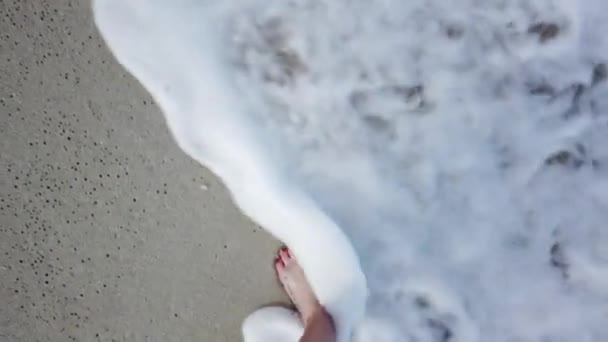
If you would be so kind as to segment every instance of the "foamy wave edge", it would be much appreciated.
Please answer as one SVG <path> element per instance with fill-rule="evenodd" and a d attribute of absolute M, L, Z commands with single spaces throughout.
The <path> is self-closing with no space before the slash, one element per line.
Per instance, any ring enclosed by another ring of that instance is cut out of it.
<path fill-rule="evenodd" d="M 231 69 L 224 64 L 222 45 L 215 39 L 219 36 L 214 30 L 213 8 L 198 1 L 167 2 L 150 0 L 94 0 L 93 6 L 96 25 L 116 59 L 149 91 L 162 110 L 173 136 L 181 148 L 194 159 L 210 169 L 223 180 L 240 209 L 274 236 L 288 245 L 300 262 L 320 301 L 334 317 L 340 341 L 348 341 L 354 328 L 364 315 L 367 286 L 357 255 L 348 239 L 327 214 L 281 171 L 281 163 L 269 154 L 272 139 L 261 133 L 247 114 L 246 105 L 241 102 L 235 89 L 231 84 Z M 252 314 L 242 326 L 245 342 L 268 341 L 296 341 L 302 335 L 302 329 L 295 316 L 280 308 L 264 308 Z"/>

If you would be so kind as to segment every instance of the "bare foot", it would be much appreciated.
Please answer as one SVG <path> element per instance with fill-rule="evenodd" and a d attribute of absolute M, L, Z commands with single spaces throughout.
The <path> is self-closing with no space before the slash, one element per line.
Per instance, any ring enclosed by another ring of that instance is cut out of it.
<path fill-rule="evenodd" d="M 284 247 L 279 250 L 275 260 L 275 267 L 279 280 L 299 313 L 306 326 L 316 314 L 323 310 L 309 284 L 303 270 L 295 259 L 291 254 L 287 247 Z"/>

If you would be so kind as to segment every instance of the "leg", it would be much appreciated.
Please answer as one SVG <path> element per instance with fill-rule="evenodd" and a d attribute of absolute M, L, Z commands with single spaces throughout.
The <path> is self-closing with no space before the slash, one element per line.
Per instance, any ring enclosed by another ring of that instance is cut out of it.
<path fill-rule="evenodd" d="M 306 324 L 305 331 L 299 342 L 335 342 L 336 340 L 335 331 L 332 320 L 330 316 L 325 310 L 321 308 L 321 310 L 314 314 L 310 320 Z"/>
<path fill-rule="evenodd" d="M 278 277 L 288 295 L 294 304 L 305 326 L 305 331 L 300 342 L 336 342 L 336 335 L 335 330 L 331 316 L 327 312 L 319 303 L 308 283 L 308 282 L 302 269 L 297 262 L 291 255 L 285 246 L 279 252 L 275 262 L 275 266 Z"/>

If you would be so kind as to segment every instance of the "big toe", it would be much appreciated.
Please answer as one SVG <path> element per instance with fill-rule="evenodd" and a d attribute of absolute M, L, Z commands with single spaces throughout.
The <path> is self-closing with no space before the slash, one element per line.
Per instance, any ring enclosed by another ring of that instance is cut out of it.
<path fill-rule="evenodd" d="M 285 246 L 286 247 L 282 247 L 278 252 L 278 258 L 280 258 L 284 265 L 285 265 L 289 264 L 292 258 L 289 249 Z"/>
<path fill-rule="evenodd" d="M 285 270 L 285 264 L 280 256 L 276 256 L 274 260 L 274 266 L 278 276 L 279 276 L 280 279 L 284 274 Z"/>

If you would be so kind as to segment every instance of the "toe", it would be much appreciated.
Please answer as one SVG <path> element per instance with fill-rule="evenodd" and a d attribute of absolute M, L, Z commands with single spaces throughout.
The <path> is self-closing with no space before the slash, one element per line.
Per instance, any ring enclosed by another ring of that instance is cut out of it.
<path fill-rule="evenodd" d="M 289 250 L 287 247 L 282 247 L 279 251 L 279 258 L 282 260 L 283 264 L 287 264 L 290 261 L 291 257 Z"/>
<path fill-rule="evenodd" d="M 278 275 L 281 276 L 284 270 L 285 265 L 283 261 L 280 257 L 276 256 L 274 260 L 274 264 L 275 270 L 276 270 Z"/>

